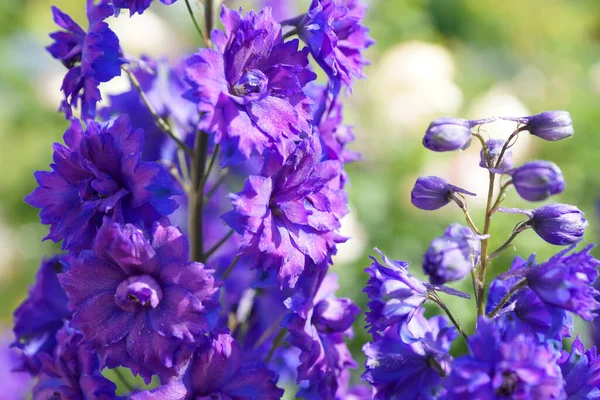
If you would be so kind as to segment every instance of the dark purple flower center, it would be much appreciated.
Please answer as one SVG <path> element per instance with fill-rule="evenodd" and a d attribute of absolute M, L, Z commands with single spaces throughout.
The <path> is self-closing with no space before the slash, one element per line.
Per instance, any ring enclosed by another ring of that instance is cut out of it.
<path fill-rule="evenodd" d="M 139 276 L 132 276 L 123 281 L 118 287 L 116 292 L 115 299 L 116 304 L 123 310 L 129 312 L 133 312 L 139 309 L 139 307 L 148 307 L 156 308 L 162 299 L 163 294 L 161 288 L 154 278 L 148 275 L 141 275 Z"/>
<path fill-rule="evenodd" d="M 503 380 L 501 385 L 498 389 L 496 393 L 500 396 L 511 396 L 516 390 L 519 379 L 515 372 L 509 371 L 505 371 L 502 375 Z"/>
<path fill-rule="evenodd" d="M 242 97 L 254 93 L 260 94 L 265 93 L 267 87 L 268 79 L 265 74 L 261 71 L 256 69 L 250 69 L 245 71 L 241 78 L 231 87 L 231 91 L 235 96 Z"/>

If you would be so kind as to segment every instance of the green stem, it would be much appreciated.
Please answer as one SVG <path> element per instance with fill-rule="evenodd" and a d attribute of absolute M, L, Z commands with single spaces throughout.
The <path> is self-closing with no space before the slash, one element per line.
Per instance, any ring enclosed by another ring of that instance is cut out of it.
<path fill-rule="evenodd" d="M 223 280 L 223 281 L 230 275 L 240 258 L 240 256 L 236 256 L 228 267 L 224 272 L 222 276 L 221 275 L 221 280 Z"/>
<path fill-rule="evenodd" d="M 220 148 L 220 144 L 216 144 L 214 147 L 208 167 L 200 183 L 199 188 L 201 193 L 203 193 L 206 182 L 209 176 L 214 165 Z"/>
<path fill-rule="evenodd" d="M 488 167 L 489 166 L 491 165 L 491 159 L 488 148 L 487 147 L 485 139 L 478 133 L 472 133 L 472 136 L 476 137 L 480 142 L 482 146 Z"/>
<path fill-rule="evenodd" d="M 295 28 L 283 35 L 283 40 L 287 39 L 294 36 L 298 34 L 298 32 L 297 28 Z"/>
<path fill-rule="evenodd" d="M 287 329 L 283 327 L 275 338 L 273 344 L 268 353 L 265 359 L 265 363 L 271 362 L 270 361 L 275 351 L 279 346 L 287 333 Z"/>
<path fill-rule="evenodd" d="M 505 198 L 503 198 L 507 189 L 511 184 L 512 186 L 512 180 L 510 180 L 501 186 L 499 193 L 495 202 L 491 209 L 491 213 L 494 214 L 497 210 L 500 204 L 504 199 Z"/>
<path fill-rule="evenodd" d="M 431 292 L 429 298 L 441 308 L 447 315 L 450 320 L 454 325 L 458 331 L 464 338 L 465 340 L 469 340 L 467 336 L 456 319 L 454 317 L 451 312 L 443 301 L 439 297 L 436 292 Z"/>
<path fill-rule="evenodd" d="M 228 172 L 227 170 L 222 170 L 220 175 L 216 182 L 214 183 L 212 187 L 207 193 L 205 197 L 207 202 L 209 200 L 216 191 L 220 185 L 224 182 L 227 176 Z"/>
<path fill-rule="evenodd" d="M 203 259 L 204 260 L 206 260 L 224 244 L 235 232 L 232 228 L 225 236 L 210 249 L 204 254 Z"/>
<path fill-rule="evenodd" d="M 214 7 L 213 0 L 204 0 L 204 10 L 205 26 L 205 30 L 207 34 L 206 36 L 207 48 L 210 43 L 210 35 L 215 25 Z"/>
<path fill-rule="evenodd" d="M 189 0 L 185 0 L 186 6 L 190 16 L 196 28 L 196 29 L 204 41 L 206 41 L 206 39 L 204 34 L 201 29 L 197 20 L 194 15 L 194 13 L 191 7 Z"/>
<path fill-rule="evenodd" d="M 483 234 L 487 236 L 483 240 L 482 238 L 480 267 L 478 273 L 477 313 L 481 316 L 484 315 L 484 296 L 486 276 L 486 271 L 488 264 L 488 260 L 487 256 L 489 243 L 489 237 L 487 237 L 489 233 L 491 222 L 491 210 L 494 192 L 495 178 L 495 173 L 489 171 L 489 182 L 487 202 Z"/>
<path fill-rule="evenodd" d="M 134 386 L 132 386 L 130 382 L 124 377 L 120 369 L 116 368 L 111 370 L 117 378 L 121 381 L 123 385 L 128 391 L 132 391 L 134 390 Z"/>
<path fill-rule="evenodd" d="M 494 318 L 501 309 L 515 293 L 523 288 L 527 285 L 526 279 L 523 279 L 513 286 L 505 296 L 494 308 L 487 316 L 489 319 Z"/>
<path fill-rule="evenodd" d="M 518 133 L 522 131 L 527 129 L 526 125 L 521 127 L 517 128 L 509 137 L 504 144 L 500 153 L 496 161 L 494 168 L 498 168 L 500 165 L 502 161 L 504 155 L 507 149 L 511 146 L 511 142 L 513 138 L 518 135 Z"/>
<path fill-rule="evenodd" d="M 504 251 L 508 248 L 516 236 L 530 227 L 527 223 L 522 223 L 517 226 L 513 231 L 511 235 L 505 243 L 503 244 L 497 249 L 489 255 L 488 260 L 491 260 L 497 257 Z"/>
<path fill-rule="evenodd" d="M 156 110 L 152 105 L 143 90 L 139 82 L 135 76 L 131 71 L 126 68 L 122 67 L 122 69 L 128 76 L 131 83 L 137 90 L 142 100 L 152 115 L 155 121 L 156 125 L 172 139 L 177 143 L 178 147 L 185 151 L 189 156 L 193 157 L 194 153 L 189 147 L 178 138 L 172 130 L 167 122 L 160 116 Z"/>
<path fill-rule="evenodd" d="M 208 140 L 208 136 L 205 132 L 197 131 L 194 149 L 194 158 L 191 176 L 192 183 L 190 192 L 188 193 L 189 207 L 188 215 L 189 227 L 189 237 L 191 249 L 191 257 L 193 261 L 204 262 L 203 239 L 203 218 L 204 196 L 201 190 L 200 184 L 203 179 L 205 169 Z"/>

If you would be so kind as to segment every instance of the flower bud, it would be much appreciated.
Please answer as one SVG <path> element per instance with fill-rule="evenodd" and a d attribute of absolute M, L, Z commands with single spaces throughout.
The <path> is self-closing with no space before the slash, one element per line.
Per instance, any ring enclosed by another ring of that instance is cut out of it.
<path fill-rule="evenodd" d="M 496 164 L 499 156 L 506 141 L 498 139 L 491 139 L 486 142 L 486 146 L 488 150 L 488 154 L 491 162 L 491 166 L 488 165 L 485 153 L 483 149 L 480 152 L 480 167 L 487 169 L 494 173 L 503 174 L 512 168 L 513 164 L 513 157 L 511 149 L 507 149 L 504 154 L 500 163 L 496 169 Z"/>
<path fill-rule="evenodd" d="M 459 150 L 463 150 L 469 147 L 471 140 L 471 128 L 477 125 L 494 121 L 495 118 L 476 120 L 468 120 L 451 117 L 443 117 L 432 121 L 427 130 L 423 139 L 423 146 L 433 151 L 440 152 Z"/>
<path fill-rule="evenodd" d="M 533 135 L 549 141 L 558 141 L 572 136 L 574 132 L 571 116 L 568 111 L 555 110 L 553 111 L 547 111 L 536 115 L 524 117 L 502 117 L 502 119 L 515 121 L 525 125 L 524 129 L 526 129 Z"/>
<path fill-rule="evenodd" d="M 436 210 L 448 204 L 453 199 L 454 193 L 462 193 L 468 195 L 475 196 L 475 194 L 450 184 L 442 178 L 434 176 L 418 177 L 411 194 L 411 201 L 414 206 L 423 210 Z"/>
<path fill-rule="evenodd" d="M 425 274 L 429 275 L 430 282 L 433 284 L 444 284 L 445 282 L 461 280 L 468 274 L 479 257 L 481 244 L 479 238 L 468 228 L 455 223 L 450 225 L 446 230 L 442 236 L 437 238 L 432 241 L 429 248 L 424 256 L 423 267 Z"/>
<path fill-rule="evenodd" d="M 584 213 L 575 206 L 563 204 L 549 204 L 532 211 L 529 223 L 537 234 L 548 243 L 561 246 L 574 244 L 581 240 L 588 226 L 588 223 L 584 216 Z"/>
<path fill-rule="evenodd" d="M 559 167 L 555 163 L 547 161 L 532 161 L 516 168 L 509 172 L 512 177 L 512 182 L 519 195 L 524 199 L 530 201 L 540 201 L 544 200 L 550 196 L 563 192 L 566 186 L 563 175 Z"/>

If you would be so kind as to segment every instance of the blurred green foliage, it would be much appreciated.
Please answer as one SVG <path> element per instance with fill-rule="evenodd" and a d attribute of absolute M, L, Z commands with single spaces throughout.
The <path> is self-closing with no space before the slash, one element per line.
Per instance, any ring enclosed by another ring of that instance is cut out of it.
<path fill-rule="evenodd" d="M 382 56 L 400 43 L 416 40 L 443 46 L 452 54 L 455 64 L 455 80 L 465 100 L 457 114 L 464 117 L 473 100 L 500 83 L 508 85 L 533 114 L 548 109 L 565 109 L 571 112 L 577 130 L 573 139 L 558 143 L 536 141 L 529 158 L 549 159 L 560 165 L 568 183 L 567 191 L 553 200 L 577 205 L 588 214 L 591 225 L 586 241 L 593 242 L 598 238 L 596 207 L 600 190 L 599 84 L 594 85 L 593 72 L 600 70 L 600 3 L 592 0 L 371 0 L 367 24 L 378 44 L 368 51 L 373 64 L 367 70 L 367 75 L 377 73 Z M 83 0 L 2 0 L 0 7 L 0 116 L 0 228 L 8 234 L 6 262 L 0 262 L 0 300 L 5 306 L 0 312 L 0 323 L 10 325 L 12 311 L 25 296 L 42 255 L 57 251 L 58 246 L 38 243 L 47 230 L 38 223 L 37 211 L 25 204 L 21 199 L 34 188 L 33 171 L 46 168 L 51 161 L 52 143 L 60 140 L 67 123 L 44 98 L 47 85 L 45 72 L 63 68 L 42 49 L 50 42 L 46 35 L 53 29 L 49 6 L 55 3 L 80 21 L 84 19 Z M 361 291 L 367 279 L 363 270 L 369 263 L 367 256 L 375 245 L 392 258 L 410 261 L 414 271 L 419 273 L 422 256 L 432 238 L 439 236 L 450 222 L 462 222 L 461 214 L 448 208 L 432 213 L 419 212 L 409 204 L 409 192 L 414 179 L 435 159 L 448 160 L 448 155 L 428 154 L 419 144 L 427 121 L 419 129 L 391 128 L 381 122 L 377 109 L 381 106 L 378 93 L 369 93 L 370 84 L 369 79 L 358 84 L 348 101 L 347 120 L 355 125 L 359 144 L 369 142 L 364 161 L 349 166 L 351 209 L 365 233 L 365 254 L 351 263 L 333 268 L 340 276 L 340 295 L 350 297 L 365 310 L 366 298 Z M 545 244 L 530 231 L 516 239 L 517 252 L 508 252 L 494 263 L 494 274 L 506 269 L 515 253 L 525 257 L 534 251 L 542 261 L 558 250 Z M 523 68 L 532 68 L 547 78 L 543 90 L 533 93 L 517 79 Z M 492 235 L 492 248 L 502 243 L 519 218 L 495 217 Z M 448 299 L 450 307 L 470 332 L 474 322 L 474 306 L 462 300 Z M 364 360 L 359 349 L 369 338 L 364 329 L 364 315 L 355 324 L 356 335 L 350 346 L 360 363 Z M 158 3 L 153 9 L 161 16 L 164 12 L 172 20 L 175 13 Z M 456 287 L 471 292 L 470 282 L 461 282 Z M 183 1 L 174 6 L 185 15 Z M 458 338 L 456 351 L 464 349 Z M 188 20 L 190 36 L 195 32 Z"/>

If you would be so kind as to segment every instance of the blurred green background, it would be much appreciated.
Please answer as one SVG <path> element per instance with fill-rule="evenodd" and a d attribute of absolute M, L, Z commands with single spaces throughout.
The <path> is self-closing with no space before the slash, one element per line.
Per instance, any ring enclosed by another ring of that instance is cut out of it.
<path fill-rule="evenodd" d="M 576 133 L 572 139 L 551 144 L 522 134 L 515 148 L 515 163 L 536 159 L 551 159 L 562 168 L 568 184 L 566 192 L 551 201 L 575 204 L 585 211 L 591 224 L 585 242 L 595 242 L 599 238 L 596 207 L 600 193 L 600 114 L 600 1 L 592 0 L 371 0 L 366 23 L 378 44 L 367 51 L 372 64 L 366 71 L 369 79 L 358 82 L 352 95 L 346 99 L 345 121 L 354 125 L 357 138 L 353 148 L 363 153 L 364 161 L 349 166 L 351 215 L 344 222 L 343 234 L 353 238 L 340 248 L 334 269 L 341 281 L 340 295 L 351 297 L 365 310 L 366 298 L 361 291 L 367 279 L 363 271 L 375 245 L 392 258 L 410 261 L 414 272 L 421 274 L 421 261 L 431 239 L 441 234 L 449 223 L 462 220 L 461 214 L 450 206 L 435 212 L 421 212 L 410 205 L 410 189 L 419 175 L 439 175 L 457 185 L 480 194 L 469 204 L 475 221 L 481 224 L 488 174 L 478 167 L 478 143 L 463 153 L 428 153 L 420 144 L 429 120 L 446 114 L 473 119 L 496 115 L 528 115 L 555 108 L 571 111 Z M 38 222 L 37 211 L 21 200 L 34 188 L 33 171 L 48 168 L 52 152 L 51 143 L 60 140 L 67 123 L 56 110 L 61 97 L 59 87 L 65 69 L 43 49 L 50 41 L 47 34 L 56 29 L 51 19 L 50 7 L 53 3 L 85 25 L 84 0 L 3 0 L 0 4 L 0 224 L 0 320 L 0 324 L 11 325 L 11 311 L 23 300 L 42 256 L 54 253 L 58 246 L 40 240 L 48 230 Z M 169 8 L 157 2 L 144 15 L 110 21 L 128 54 L 178 57 L 193 49 L 197 37 L 182 0 Z M 516 239 L 515 245 L 493 264 L 495 274 L 507 268 L 516 254 L 526 257 L 534 251 L 542 261 L 558 250 L 527 231 Z M 492 231 L 492 249 L 505 241 L 519 217 L 495 215 Z M 448 299 L 449 306 L 470 332 L 476 313 L 472 302 Z M 361 315 L 352 344 L 353 352 L 362 363 L 360 347 L 368 340 Z M 515 126 L 511 122 L 485 127 L 484 136 L 506 137 Z M 531 207 L 510 192 L 504 206 Z M 119 80 L 104 88 L 105 94 L 122 91 L 127 85 Z M 470 281 L 454 285 L 470 292 Z M 578 321 L 578 332 L 585 334 L 585 327 Z"/>

